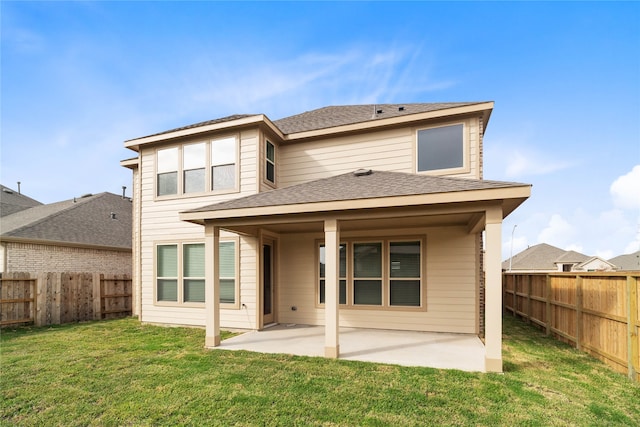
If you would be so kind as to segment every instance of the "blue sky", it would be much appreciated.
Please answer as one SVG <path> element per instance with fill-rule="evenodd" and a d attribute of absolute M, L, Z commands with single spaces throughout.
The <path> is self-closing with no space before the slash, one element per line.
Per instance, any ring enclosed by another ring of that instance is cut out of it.
<path fill-rule="evenodd" d="M 130 188 L 130 171 L 119 166 L 119 161 L 135 154 L 122 147 L 125 140 L 235 113 L 264 113 L 273 120 L 323 106 L 344 104 L 476 101 L 496 101 L 485 139 L 485 178 L 534 184 L 531 198 L 504 221 L 503 257 L 540 242 L 605 258 L 640 250 L 640 3 L 400 2 L 22 2 L 2 1 L 1 8 L 1 121 L 0 183 L 15 189 L 20 180 L 22 193 L 46 203 L 104 191 L 120 194 L 123 184 Z"/>

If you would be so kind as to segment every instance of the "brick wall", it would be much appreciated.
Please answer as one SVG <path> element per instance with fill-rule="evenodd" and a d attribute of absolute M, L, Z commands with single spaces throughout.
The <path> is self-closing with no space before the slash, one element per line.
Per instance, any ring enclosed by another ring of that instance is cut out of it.
<path fill-rule="evenodd" d="M 108 274 L 132 274 L 132 257 L 131 252 L 58 246 L 11 242 L 5 242 L 6 262 L 6 272 L 27 272 L 31 273 L 52 272 L 92 272 Z"/>

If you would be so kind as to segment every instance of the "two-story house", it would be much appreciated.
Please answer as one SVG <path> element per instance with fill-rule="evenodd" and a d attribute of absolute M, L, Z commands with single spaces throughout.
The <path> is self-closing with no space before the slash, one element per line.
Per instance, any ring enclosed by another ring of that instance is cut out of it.
<path fill-rule="evenodd" d="M 126 141 L 124 145 L 139 154 L 121 164 L 133 170 L 134 196 L 134 266 L 135 310 L 143 322 L 206 326 L 206 346 L 214 347 L 220 344 L 220 327 L 260 330 L 271 323 L 325 325 L 325 355 L 339 357 L 339 326 L 478 334 L 484 333 L 487 371 L 501 371 L 501 231 L 503 219 L 530 196 L 530 184 L 483 180 L 483 136 L 493 108 L 492 102 L 332 106 L 273 121 L 264 115 L 235 115 Z"/>

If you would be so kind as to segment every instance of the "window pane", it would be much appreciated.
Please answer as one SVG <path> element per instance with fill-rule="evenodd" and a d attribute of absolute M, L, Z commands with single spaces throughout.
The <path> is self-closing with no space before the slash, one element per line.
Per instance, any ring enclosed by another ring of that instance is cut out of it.
<path fill-rule="evenodd" d="M 177 194 L 177 172 L 170 172 L 166 173 L 158 174 L 157 193 L 158 196 Z"/>
<path fill-rule="evenodd" d="M 177 279 L 157 279 L 157 301 L 168 301 L 177 302 Z"/>
<path fill-rule="evenodd" d="M 216 166 L 221 165 L 232 164 L 236 164 L 236 140 L 234 136 L 229 138 L 219 139 L 211 142 L 211 165 Z"/>
<path fill-rule="evenodd" d="M 177 277 L 178 273 L 177 268 L 177 245 L 158 245 L 157 248 L 157 277 Z"/>
<path fill-rule="evenodd" d="M 377 305 L 382 305 L 382 285 L 380 280 L 354 280 L 354 304 Z"/>
<path fill-rule="evenodd" d="M 275 182 L 275 167 L 273 163 L 267 162 L 266 163 L 266 179 L 271 182 Z"/>
<path fill-rule="evenodd" d="M 218 190 L 231 189 L 235 188 L 235 164 L 229 164 L 231 165 L 212 166 L 212 190 Z"/>
<path fill-rule="evenodd" d="M 420 280 L 390 280 L 390 305 L 395 306 L 420 306 Z"/>
<path fill-rule="evenodd" d="M 205 302 L 205 279 L 184 279 L 184 302 Z"/>
<path fill-rule="evenodd" d="M 272 162 L 275 162 L 275 148 L 273 144 L 268 141 L 267 140 L 266 147 L 266 158 Z"/>
<path fill-rule="evenodd" d="M 186 170 L 184 172 L 184 193 L 205 192 L 205 168 L 200 169 Z"/>
<path fill-rule="evenodd" d="M 157 173 L 172 172 L 178 170 L 178 147 L 163 149 L 157 151 Z"/>
<path fill-rule="evenodd" d="M 339 304 L 347 304 L 346 291 L 346 280 L 340 280 L 339 287 Z M 325 279 L 320 280 L 319 299 L 320 304 L 325 304 Z"/>
<path fill-rule="evenodd" d="M 346 244 L 340 244 L 339 249 L 339 277 L 346 277 Z M 320 244 L 319 255 L 319 261 L 320 277 L 325 277 L 325 246 Z"/>
<path fill-rule="evenodd" d="M 235 278 L 235 242 L 220 242 L 219 247 L 220 277 L 229 278 Z"/>
<path fill-rule="evenodd" d="M 205 277 L 205 248 L 204 244 L 185 244 L 183 247 L 183 265 L 184 277 Z"/>
<path fill-rule="evenodd" d="M 418 131 L 418 171 L 427 171 L 441 169 L 454 168 L 463 166 L 463 125 L 448 126 Z"/>
<path fill-rule="evenodd" d="M 206 167 L 206 146 L 203 142 L 198 144 L 193 144 L 183 146 L 183 169 L 187 170 L 192 169 L 198 169 Z"/>
<path fill-rule="evenodd" d="M 235 279 L 220 279 L 220 303 L 235 303 Z"/>
<path fill-rule="evenodd" d="M 394 242 L 390 243 L 390 277 L 417 278 L 421 277 L 420 270 L 420 266 L 421 262 L 420 257 L 420 242 Z"/>
<path fill-rule="evenodd" d="M 382 277 L 382 243 L 359 243 L 354 245 L 354 277 Z"/>

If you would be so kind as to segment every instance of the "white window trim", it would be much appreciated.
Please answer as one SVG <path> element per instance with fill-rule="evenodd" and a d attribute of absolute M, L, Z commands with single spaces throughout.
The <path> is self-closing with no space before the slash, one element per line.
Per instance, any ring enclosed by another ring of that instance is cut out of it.
<path fill-rule="evenodd" d="M 426 235 L 407 235 L 409 236 L 385 237 L 365 239 L 357 238 L 345 238 L 340 240 L 340 244 L 346 244 L 347 249 L 346 282 L 346 289 L 347 303 L 339 305 L 340 309 L 359 310 L 401 311 L 412 312 L 427 312 L 427 275 L 426 266 L 427 258 L 426 254 L 427 250 Z M 420 283 L 420 306 L 390 306 L 390 281 L 394 279 L 390 275 L 389 267 L 390 259 L 390 243 L 405 242 L 420 241 L 421 272 Z M 353 284 L 355 279 L 353 273 L 353 245 L 359 243 L 382 243 L 382 305 L 375 305 L 353 304 Z M 315 259 L 314 299 L 316 308 L 324 309 L 325 304 L 320 302 L 320 246 L 325 244 L 324 239 L 315 240 Z"/>
<path fill-rule="evenodd" d="M 413 165 L 414 173 L 418 174 L 435 175 L 453 175 L 471 173 L 470 154 L 470 123 L 466 120 L 445 123 L 432 126 L 416 128 L 414 132 L 413 151 Z M 420 131 L 445 127 L 455 126 L 456 125 L 463 125 L 463 163 L 462 167 L 440 169 L 425 171 L 418 171 L 418 165 L 419 156 L 418 149 L 418 135 Z"/>
<path fill-rule="evenodd" d="M 205 308 L 205 302 L 188 302 L 184 301 L 184 265 L 183 261 L 184 253 L 184 245 L 193 244 L 205 244 L 204 239 L 185 239 L 187 240 L 158 241 L 153 243 L 153 298 L 154 306 L 176 307 L 189 308 Z M 158 266 L 158 247 L 164 245 L 173 245 L 177 246 L 177 266 L 178 270 L 177 283 L 177 301 L 158 301 L 157 288 L 157 282 L 159 277 L 157 276 Z M 240 277 L 239 270 L 240 246 L 239 237 L 232 237 L 230 238 L 221 238 L 219 242 L 234 242 L 235 246 L 234 256 L 235 260 L 235 303 L 220 303 L 220 309 L 240 309 Z"/>
<path fill-rule="evenodd" d="M 240 191 L 240 134 L 228 134 L 226 135 L 219 135 L 206 139 L 193 140 L 179 144 L 164 145 L 153 150 L 154 176 L 154 200 L 168 200 L 186 198 L 198 197 L 206 195 L 213 195 L 237 193 Z M 221 139 L 226 139 L 228 138 L 234 138 L 236 151 L 235 156 L 235 182 L 233 188 L 221 190 L 212 190 L 212 169 L 211 152 L 212 142 Z M 198 144 L 205 143 L 205 191 L 185 193 L 184 188 L 184 165 L 183 146 Z M 158 151 L 172 148 L 178 148 L 177 171 L 177 194 L 158 195 Z"/>

